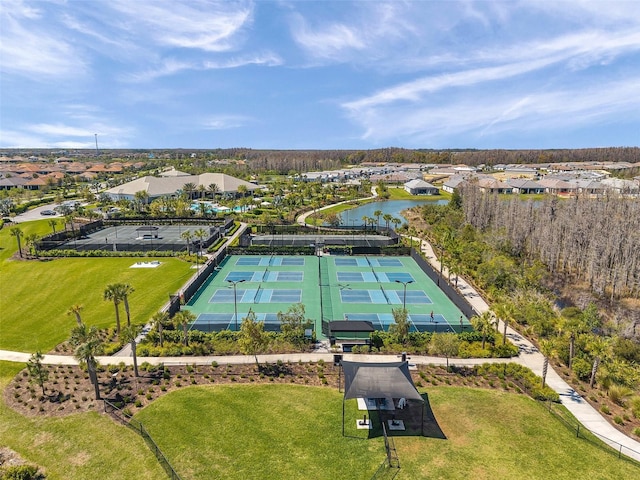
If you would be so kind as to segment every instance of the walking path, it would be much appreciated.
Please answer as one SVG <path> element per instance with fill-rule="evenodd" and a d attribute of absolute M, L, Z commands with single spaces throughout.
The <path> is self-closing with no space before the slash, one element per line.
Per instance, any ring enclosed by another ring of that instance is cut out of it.
<path fill-rule="evenodd" d="M 548 385 L 560 395 L 561 402 L 579 422 L 613 448 L 621 453 L 640 461 L 640 442 L 633 440 L 615 428 L 573 389 L 549 366 L 546 379 Z M 471 366 L 489 362 L 500 363 L 514 362 L 524 365 L 541 377 L 545 358 L 532 343 L 510 327 L 507 327 L 507 336 L 518 348 L 520 353 L 518 357 L 510 359 L 450 359 L 450 363 L 462 366 Z M 220 364 L 250 364 L 256 360 L 253 356 L 236 355 L 232 356 L 181 357 L 155 357 L 151 358 L 139 357 L 138 363 L 147 362 L 152 364 L 177 365 L 192 364 L 201 365 L 210 364 L 214 361 Z M 296 354 L 259 355 L 261 361 L 274 363 L 280 360 L 287 362 L 316 362 L 321 359 L 327 362 L 332 362 L 334 358 L 332 353 L 308 353 Z M 490 309 L 488 305 L 467 281 L 459 276 L 458 288 L 475 310 L 480 314 Z M 345 360 L 378 362 L 383 361 L 397 361 L 399 356 L 391 355 L 342 354 Z M 439 271 L 441 266 L 430 244 L 424 240 L 413 238 L 421 247 L 422 252 L 434 268 Z M 99 363 L 106 364 L 123 362 L 130 366 L 133 362 L 130 350 L 123 350 L 113 357 L 98 357 Z M 24 363 L 29 360 L 31 354 L 27 353 L 0 350 L 0 360 Z M 78 363 L 72 356 L 44 355 L 43 364 L 74 365 Z M 411 356 L 411 363 L 424 364 L 444 365 L 446 360 L 440 357 L 422 356 Z M 246 228 L 244 224 L 229 241 L 228 244 Z M 302 215 L 297 218 L 298 223 L 304 224 L 306 216 Z M 443 277 L 448 278 L 448 269 L 443 266 Z M 500 328 L 505 328 L 501 321 Z"/>
<path fill-rule="evenodd" d="M 561 402 L 574 416 L 580 423 L 615 449 L 635 459 L 640 461 L 640 442 L 633 440 L 615 428 L 558 375 L 556 371 L 549 365 L 546 378 L 547 384 L 560 395 Z M 519 349 L 519 356 L 511 360 L 529 368 L 539 376 L 542 376 L 544 357 L 532 343 L 513 329 L 507 326 L 507 336 Z M 464 297 L 472 306 L 479 314 L 491 309 L 485 301 L 465 279 L 459 276 L 458 287 Z M 415 238 L 413 240 L 420 242 L 421 249 L 430 264 L 439 272 L 441 266 L 432 247 L 428 242 Z M 445 265 L 443 271 L 443 277 L 448 278 L 449 274 Z M 504 326 L 503 322 L 499 321 L 499 328 L 503 331 Z"/>
<path fill-rule="evenodd" d="M 377 198 L 378 194 L 375 186 L 371 187 L 372 196 L 355 200 L 348 200 L 324 206 L 320 208 L 306 212 L 298 216 L 296 220 L 297 223 L 302 226 L 306 226 L 306 219 L 311 215 L 320 211 L 334 207 L 338 205 L 353 203 L 357 201 L 369 200 Z"/>

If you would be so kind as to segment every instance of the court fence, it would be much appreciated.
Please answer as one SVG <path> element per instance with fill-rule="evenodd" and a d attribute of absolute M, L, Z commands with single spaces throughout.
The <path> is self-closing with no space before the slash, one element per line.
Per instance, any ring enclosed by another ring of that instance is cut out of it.
<path fill-rule="evenodd" d="M 573 419 L 569 417 L 560 409 L 559 405 L 551 401 L 546 402 L 548 411 L 558 419 L 568 428 L 575 431 L 577 438 L 583 439 L 604 450 L 614 455 L 619 459 L 628 461 L 640 467 L 640 451 L 629 448 L 618 442 L 588 429 Z"/>
<path fill-rule="evenodd" d="M 181 480 L 181 478 L 172 466 L 166 457 L 160 449 L 149 433 L 144 427 L 142 423 L 130 416 L 125 414 L 122 410 L 107 400 L 103 400 L 104 404 L 104 411 L 114 418 L 140 435 L 143 439 L 171 480 Z"/>
<path fill-rule="evenodd" d="M 435 283 L 464 315 L 469 319 L 479 314 L 465 298 L 457 291 L 453 285 L 448 282 L 446 278 L 433 268 L 415 248 L 411 248 L 410 254 L 412 258 L 429 278 Z"/>

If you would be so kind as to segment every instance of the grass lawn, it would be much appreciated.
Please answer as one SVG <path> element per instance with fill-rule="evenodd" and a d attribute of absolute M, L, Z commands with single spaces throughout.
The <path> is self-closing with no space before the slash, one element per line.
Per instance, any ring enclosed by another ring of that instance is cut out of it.
<path fill-rule="evenodd" d="M 0 276 L 2 283 L 0 290 L 0 349 L 30 352 L 40 349 L 46 352 L 67 338 L 76 318 L 67 315 L 68 308 L 76 304 L 83 305 L 82 317 L 88 324 L 103 327 L 115 326 L 115 314 L 113 303 L 102 300 L 104 288 L 111 283 L 128 283 L 136 289 L 129 299 L 133 323 L 143 323 L 168 300 L 193 273 L 188 263 L 174 258 L 162 258 L 160 267 L 153 269 L 130 269 L 129 267 L 142 258 L 64 258 L 47 261 L 30 260 L 26 261 L 15 260 L 10 257 L 18 249 L 14 238 L 7 227 L 0 231 Z M 33 232 L 41 234 L 50 231 L 44 220 L 19 224 L 26 234 Z M 126 324 L 124 309 L 121 304 L 121 320 Z"/>
<path fill-rule="evenodd" d="M 31 418 L 23 416 L 8 408 L 0 398 L 0 447 L 6 446 L 17 452 L 27 461 L 37 464 L 45 469 L 48 480 L 84 480 L 92 478 L 103 480 L 137 479 L 160 480 L 167 479 L 166 474 L 140 436 L 128 428 L 116 423 L 108 416 L 95 413 L 87 413 L 58 418 Z M 5 362 L 0 361 L 0 390 L 4 390 L 11 378 L 23 368 L 24 364 Z"/>
<path fill-rule="evenodd" d="M 136 417 L 145 424 L 178 472 L 186 478 L 199 479 L 270 478 L 369 479 L 385 457 L 381 438 L 363 439 L 366 433 L 355 430 L 355 419 L 360 417 L 354 401 L 347 402 L 347 434 L 359 435 L 363 438 L 342 438 L 341 433 L 341 393 L 329 388 L 280 385 L 225 386 L 188 387 L 163 397 L 138 413 Z M 543 406 L 525 396 L 470 388 L 436 387 L 428 389 L 429 400 L 438 422 L 447 439 L 416 437 L 395 437 L 401 467 L 396 479 L 545 479 L 599 478 L 604 479 L 636 478 L 640 473 L 638 467 L 581 439 L 546 411 Z"/>

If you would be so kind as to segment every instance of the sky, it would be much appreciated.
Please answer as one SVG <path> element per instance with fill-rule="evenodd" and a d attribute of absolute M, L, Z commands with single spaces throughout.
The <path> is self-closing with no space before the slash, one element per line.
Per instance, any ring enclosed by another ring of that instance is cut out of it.
<path fill-rule="evenodd" d="M 137 148 L 369 149 L 389 147 L 437 149 L 457 148 L 504 149 L 574 148 L 640 145 L 640 1 L 358 1 L 284 1 L 2 0 L 0 6 L 0 148 L 95 148 L 96 133 L 100 149 Z"/>

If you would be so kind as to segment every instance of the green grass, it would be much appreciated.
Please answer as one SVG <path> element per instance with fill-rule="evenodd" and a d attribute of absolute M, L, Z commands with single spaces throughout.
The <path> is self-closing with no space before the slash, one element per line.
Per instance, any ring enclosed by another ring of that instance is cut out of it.
<path fill-rule="evenodd" d="M 367 440 L 341 437 L 341 395 L 335 390 L 297 386 L 255 385 L 195 387 L 172 393 L 141 411 L 137 416 L 151 432 L 178 472 L 186 478 L 201 479 L 266 478 L 369 479 L 385 456 L 380 437 Z M 395 441 L 402 467 L 396 480 L 429 478 L 446 479 L 565 479 L 586 478 L 613 479 L 638 477 L 640 471 L 637 466 L 581 439 L 546 411 L 542 405 L 525 396 L 469 388 L 438 387 L 428 389 L 429 400 L 438 422 L 447 439 L 416 437 L 396 437 Z M 360 414 L 355 411 L 355 401 L 349 401 L 346 418 L 347 434 L 364 434 L 353 427 Z"/>
<path fill-rule="evenodd" d="M 263 385 L 241 386 L 195 387 L 172 393 L 149 406 L 136 415 L 156 440 L 178 473 L 185 478 L 194 479 L 270 479 L 308 479 L 369 479 L 384 458 L 383 439 L 366 440 L 366 431 L 360 431 L 360 438 L 341 437 L 341 398 L 337 391 L 327 388 L 296 386 Z M 355 420 L 351 420 L 348 433 L 356 434 Z M 356 414 L 352 411 L 349 418 L 354 419 Z"/>
<path fill-rule="evenodd" d="M 133 323 L 143 323 L 168 300 L 191 275 L 190 264 L 174 258 L 162 258 L 160 267 L 153 269 L 129 269 L 130 265 L 145 258 L 62 258 L 49 261 L 22 261 L 9 258 L 18 249 L 14 238 L 6 227 L 0 232 L 0 275 L 2 282 L 0 293 L 0 349 L 32 352 L 38 349 L 47 351 L 67 338 L 75 322 L 74 318 L 67 315 L 68 308 L 76 303 L 83 306 L 82 317 L 88 324 L 103 327 L 115 326 L 115 314 L 113 303 L 102 300 L 104 288 L 111 283 L 128 283 L 136 289 L 129 299 Z M 43 233 L 49 231 L 45 220 L 20 224 L 26 235 L 31 232 Z M 121 320 L 127 321 L 121 304 Z"/>
<path fill-rule="evenodd" d="M 0 447 L 6 446 L 19 453 L 25 460 L 37 464 L 45 469 L 48 480 L 125 479 L 165 480 L 166 475 L 140 436 L 129 429 L 116 423 L 107 416 L 94 413 L 87 413 L 58 418 L 31 418 L 20 415 L 6 406 L 0 398 Z M 0 390 L 4 390 L 11 378 L 25 366 L 21 364 L 0 361 Z"/>

